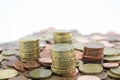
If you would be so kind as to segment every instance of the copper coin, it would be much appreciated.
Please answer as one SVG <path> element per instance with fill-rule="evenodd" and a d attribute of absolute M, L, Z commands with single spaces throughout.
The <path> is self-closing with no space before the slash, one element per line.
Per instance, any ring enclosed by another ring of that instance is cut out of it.
<path fill-rule="evenodd" d="M 28 69 L 36 68 L 40 66 L 41 65 L 37 62 L 35 61 L 32 61 L 24 63 L 24 67 Z"/>
<path fill-rule="evenodd" d="M 44 51 L 40 52 L 40 57 L 51 57 L 50 52 L 50 45 L 48 45 L 42 50 Z"/>
<path fill-rule="evenodd" d="M 15 61 L 14 67 L 19 71 L 24 72 L 25 71 L 23 63 L 24 62 L 18 61 L 16 63 Z"/>
<path fill-rule="evenodd" d="M 41 63 L 43 66 L 47 67 L 51 67 L 51 63 Z"/>
<path fill-rule="evenodd" d="M 52 59 L 50 58 L 41 58 L 40 57 L 39 62 L 44 63 L 49 63 L 47 64 L 52 63 Z"/>
<path fill-rule="evenodd" d="M 83 55 L 83 52 L 76 50 L 75 51 L 76 59 L 82 59 Z"/>
<path fill-rule="evenodd" d="M 119 67 L 119 63 L 115 63 L 109 62 L 111 63 L 103 63 L 103 67 L 106 68 L 114 68 Z"/>
<path fill-rule="evenodd" d="M 78 77 L 78 79 L 76 80 L 102 80 L 100 78 L 92 75 L 86 75 Z"/>

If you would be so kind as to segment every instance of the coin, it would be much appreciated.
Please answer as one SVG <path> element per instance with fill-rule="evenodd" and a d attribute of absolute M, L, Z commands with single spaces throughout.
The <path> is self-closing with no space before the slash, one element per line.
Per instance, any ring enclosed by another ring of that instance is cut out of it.
<path fill-rule="evenodd" d="M 19 71 L 24 72 L 25 71 L 23 63 L 24 62 L 18 61 L 16 63 L 15 61 L 14 67 Z"/>
<path fill-rule="evenodd" d="M 14 60 L 19 60 L 19 58 L 15 56 L 9 56 L 7 57 L 3 58 L 7 60 L 9 61 Z"/>
<path fill-rule="evenodd" d="M 96 76 L 100 78 L 101 80 L 105 80 L 108 76 L 109 75 L 105 72 L 103 72 L 101 73 L 94 76 Z"/>
<path fill-rule="evenodd" d="M 120 50 L 119 49 L 111 48 L 105 48 L 104 50 L 104 54 L 103 52 L 104 56 L 108 57 L 111 56 L 113 56 L 120 55 Z"/>
<path fill-rule="evenodd" d="M 118 75 L 120 75 L 120 66 L 117 68 L 111 68 L 110 70 L 113 74 Z"/>
<path fill-rule="evenodd" d="M 50 58 L 41 58 L 40 57 L 39 62 L 44 63 L 49 63 L 47 64 L 52 63 L 52 59 Z"/>
<path fill-rule="evenodd" d="M 15 54 L 15 51 L 13 50 L 4 50 L 2 53 L 2 55 L 6 56 L 10 56 Z"/>
<path fill-rule="evenodd" d="M 7 80 L 28 80 L 24 75 L 20 75 L 9 79 Z"/>
<path fill-rule="evenodd" d="M 91 75 L 86 75 L 78 77 L 78 79 L 76 80 L 101 80 L 101 79 L 95 76 Z"/>
<path fill-rule="evenodd" d="M 97 74 L 102 72 L 103 71 L 103 67 L 99 64 L 94 64 L 90 63 L 92 64 L 84 64 L 81 66 L 79 66 L 79 69 L 82 73 L 87 74 Z"/>
<path fill-rule="evenodd" d="M 112 73 L 111 71 L 107 71 L 107 74 L 111 77 L 116 79 L 114 80 L 119 79 L 120 79 L 120 76 Z"/>
<path fill-rule="evenodd" d="M 74 43 L 72 44 L 74 48 L 74 49 L 82 51 L 84 50 L 84 44 L 82 43 Z"/>
<path fill-rule="evenodd" d="M 31 69 L 39 67 L 40 65 L 38 62 L 34 61 L 30 61 L 25 63 L 24 62 L 24 67 L 28 69 Z"/>
<path fill-rule="evenodd" d="M 7 61 L 7 65 L 10 67 L 14 67 L 15 62 L 19 61 L 17 60 L 10 60 L 12 61 Z"/>
<path fill-rule="evenodd" d="M 76 59 L 82 59 L 83 57 L 83 53 L 79 51 L 75 50 Z"/>
<path fill-rule="evenodd" d="M 119 63 L 115 63 L 109 62 L 111 63 L 103 63 L 103 67 L 106 68 L 115 68 L 119 66 Z"/>
<path fill-rule="evenodd" d="M 52 71 L 48 69 L 35 69 L 31 71 L 30 70 L 30 75 L 32 78 L 39 79 L 47 78 L 51 76 L 52 75 Z"/>
<path fill-rule="evenodd" d="M 0 70 L 0 79 L 6 79 L 14 77 L 18 75 L 18 72 L 16 70 L 12 69 L 3 69 L 5 70 Z"/>
<path fill-rule="evenodd" d="M 106 61 L 112 62 L 110 61 L 120 61 L 120 55 L 118 56 L 112 56 L 108 57 L 104 57 L 102 58 Z"/>

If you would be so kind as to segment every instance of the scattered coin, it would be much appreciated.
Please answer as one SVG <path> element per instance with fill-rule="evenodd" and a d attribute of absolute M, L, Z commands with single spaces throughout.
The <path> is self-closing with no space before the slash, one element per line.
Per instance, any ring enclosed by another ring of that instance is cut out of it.
<path fill-rule="evenodd" d="M 40 58 L 39 61 L 41 63 L 47 63 L 45 64 L 49 63 L 48 64 L 52 63 L 52 59 L 50 58 Z"/>
<path fill-rule="evenodd" d="M 79 69 L 82 73 L 87 74 L 97 74 L 102 72 L 103 71 L 103 67 L 99 64 L 84 64 L 80 66 L 79 65 Z"/>
<path fill-rule="evenodd" d="M 117 68 L 111 68 L 110 70 L 113 74 L 118 75 L 120 76 L 120 66 Z"/>
<path fill-rule="evenodd" d="M 12 67 L 14 67 L 15 62 L 19 61 L 17 60 L 10 60 L 12 61 L 7 61 L 7 66 Z"/>
<path fill-rule="evenodd" d="M 16 70 L 12 69 L 3 69 L 5 70 L 0 70 L 0 79 L 6 79 L 14 77 L 18 75 L 18 72 Z"/>
<path fill-rule="evenodd" d="M 86 75 L 78 77 L 78 79 L 76 80 L 101 80 L 101 79 L 95 76 L 91 75 Z"/>
<path fill-rule="evenodd" d="M 7 80 L 28 80 L 24 75 L 20 75 L 9 79 Z"/>
<path fill-rule="evenodd" d="M 31 69 L 36 68 L 40 66 L 40 63 L 39 63 L 35 61 L 31 61 L 24 63 L 24 67 L 28 69 Z"/>
<path fill-rule="evenodd" d="M 24 72 L 25 71 L 23 63 L 24 62 L 18 61 L 16 63 L 15 61 L 14 67 L 19 71 Z"/>
<path fill-rule="evenodd" d="M 111 63 L 103 63 L 103 67 L 106 68 L 115 68 L 119 66 L 119 64 L 118 63 L 114 63 L 110 62 Z"/>
<path fill-rule="evenodd" d="M 31 71 L 30 72 L 30 76 L 35 79 L 41 79 L 50 77 L 52 75 L 52 71 L 48 69 L 36 69 Z"/>

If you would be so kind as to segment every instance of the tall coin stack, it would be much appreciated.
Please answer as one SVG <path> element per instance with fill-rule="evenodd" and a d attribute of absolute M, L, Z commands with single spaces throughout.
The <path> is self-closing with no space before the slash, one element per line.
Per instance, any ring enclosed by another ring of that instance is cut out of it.
<path fill-rule="evenodd" d="M 57 30 L 53 33 L 54 37 L 54 40 L 55 44 L 62 44 L 60 43 L 64 44 L 62 43 L 68 43 L 68 44 L 72 43 L 71 36 L 71 35 L 70 31 Z"/>
<path fill-rule="evenodd" d="M 28 38 L 30 37 L 26 38 L 23 38 L 19 40 L 19 47 L 20 57 L 23 62 L 34 61 L 37 59 L 38 59 L 39 55 L 39 39 L 33 38 Z"/>
<path fill-rule="evenodd" d="M 71 46 L 73 45 L 67 44 L 55 44 L 57 45 L 52 45 L 51 48 L 51 53 L 52 63 L 51 68 L 54 73 L 60 75 L 66 76 L 70 76 L 76 72 L 76 61 L 73 47 Z"/>

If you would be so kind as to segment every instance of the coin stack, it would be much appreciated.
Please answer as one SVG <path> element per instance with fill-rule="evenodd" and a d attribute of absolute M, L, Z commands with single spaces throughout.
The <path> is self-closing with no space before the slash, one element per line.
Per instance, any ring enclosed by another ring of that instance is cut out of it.
<path fill-rule="evenodd" d="M 76 61 L 74 51 L 72 45 L 68 44 L 55 44 L 57 45 L 52 45 L 51 48 L 51 53 L 52 63 L 51 68 L 54 73 L 60 75 L 66 76 L 70 76 L 76 72 Z"/>
<path fill-rule="evenodd" d="M 102 61 L 103 56 L 104 46 L 102 44 L 98 43 L 89 43 L 87 44 L 86 44 L 84 48 L 84 52 L 83 59 L 85 63 L 90 63 L 88 62 L 95 63 L 101 63 Z"/>
<path fill-rule="evenodd" d="M 55 44 L 68 43 L 68 44 L 72 43 L 71 36 L 71 35 L 70 31 L 68 31 L 58 30 L 60 31 L 56 30 L 53 35 L 54 35 L 54 40 Z"/>
<path fill-rule="evenodd" d="M 39 55 L 39 39 L 33 38 L 23 38 L 19 40 L 19 47 L 20 57 L 22 61 L 26 62 L 31 61 L 36 61 L 34 60 L 38 59 Z"/>

